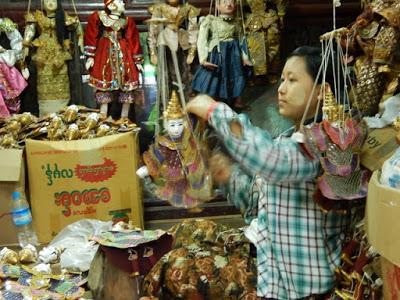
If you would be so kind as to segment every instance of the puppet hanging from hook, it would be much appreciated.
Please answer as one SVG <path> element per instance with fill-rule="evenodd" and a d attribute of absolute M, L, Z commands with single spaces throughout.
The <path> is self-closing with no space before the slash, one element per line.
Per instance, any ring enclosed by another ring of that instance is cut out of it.
<path fill-rule="evenodd" d="M 189 120 L 185 114 L 180 104 L 176 91 L 173 91 L 167 109 L 163 114 L 166 133 L 156 137 L 155 141 L 143 155 L 145 165 L 137 171 L 138 176 L 142 178 L 150 175 L 156 185 L 155 194 L 162 200 L 166 200 L 176 207 L 192 208 L 196 207 L 203 202 L 211 199 L 211 181 L 204 158 L 204 149 L 198 140 L 198 127 L 193 131 Z"/>

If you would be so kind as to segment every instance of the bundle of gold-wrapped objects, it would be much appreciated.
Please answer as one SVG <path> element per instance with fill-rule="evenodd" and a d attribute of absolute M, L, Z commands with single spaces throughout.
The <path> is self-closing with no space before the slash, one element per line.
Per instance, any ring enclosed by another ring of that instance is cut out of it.
<path fill-rule="evenodd" d="M 126 132 L 139 130 L 136 124 L 124 121 L 116 121 L 110 118 L 106 118 L 97 110 L 75 105 L 71 105 L 55 113 L 38 118 L 29 113 L 17 114 L 6 119 L 0 120 L 0 149 L 5 148 L 23 148 L 26 139 L 49 140 L 47 141 L 69 140 L 88 139 Z"/>

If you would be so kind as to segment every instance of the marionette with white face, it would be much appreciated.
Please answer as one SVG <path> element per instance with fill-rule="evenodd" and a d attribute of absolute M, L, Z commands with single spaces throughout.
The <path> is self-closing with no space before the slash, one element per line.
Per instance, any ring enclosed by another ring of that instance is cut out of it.
<path fill-rule="evenodd" d="M 133 18 L 125 16 L 125 4 L 123 0 L 104 0 L 104 10 L 94 12 L 89 16 L 88 23 L 85 34 L 85 53 L 87 60 L 85 65 L 90 74 L 89 85 L 96 89 L 95 98 L 100 107 L 100 112 L 104 115 L 108 115 L 108 104 L 112 102 L 116 97 L 122 105 L 121 118 L 127 120 L 130 106 L 135 100 L 133 92 L 139 87 L 139 72 L 143 72 L 142 63 L 143 59 L 140 43 L 139 33 Z"/>
<path fill-rule="evenodd" d="M 176 93 L 175 93 L 168 106 L 167 111 L 164 112 L 164 126 L 166 133 L 163 137 L 164 139 L 176 142 L 179 142 L 183 135 L 185 127 L 185 122 L 183 113 L 181 108 L 178 103 Z M 148 167 L 145 165 L 140 168 L 136 172 L 139 177 L 142 178 L 149 176 L 149 172 Z"/>
<path fill-rule="evenodd" d="M 157 187 L 154 192 L 159 199 L 168 201 L 175 206 L 190 209 L 198 206 L 200 202 L 206 200 L 210 195 L 210 188 L 209 181 L 207 181 L 205 165 L 198 145 L 185 119 L 185 115 L 179 103 L 177 93 L 174 91 L 169 102 L 167 110 L 164 113 L 164 125 L 166 133 L 157 137 L 156 140 L 143 155 L 143 160 L 145 165 L 137 170 L 137 175 L 142 178 L 149 176 L 152 178 Z"/>

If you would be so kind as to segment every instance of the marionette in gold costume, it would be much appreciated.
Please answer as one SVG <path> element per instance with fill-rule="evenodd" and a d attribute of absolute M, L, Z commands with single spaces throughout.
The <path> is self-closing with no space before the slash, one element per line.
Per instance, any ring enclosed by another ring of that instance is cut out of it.
<path fill-rule="evenodd" d="M 394 94 L 398 88 L 400 69 L 400 61 L 396 54 L 400 33 L 400 0 L 375 0 L 368 4 L 365 8 L 363 12 L 349 28 L 341 28 L 335 31 L 340 36 L 343 49 L 348 47 L 350 55 L 355 58 L 355 67 L 356 83 L 353 89 L 352 96 L 352 101 L 359 110 L 365 115 L 373 115 L 378 111 L 380 103 Z M 324 38 L 328 37 L 330 33 L 323 35 Z"/>
<path fill-rule="evenodd" d="M 167 200 L 173 205 L 178 207 L 191 208 L 197 207 L 202 201 L 209 200 L 211 196 L 211 181 L 208 175 L 200 147 L 195 139 L 194 134 L 190 129 L 178 99 L 177 93 L 173 91 L 167 109 L 164 113 L 164 125 L 166 129 L 166 134 L 156 137 L 156 140 L 143 155 L 145 165 L 137 170 L 137 175 L 142 178 L 150 175 L 157 187 L 154 193 L 162 200 Z"/>
<path fill-rule="evenodd" d="M 253 66 L 253 71 L 255 76 L 262 75 L 266 75 L 269 71 L 269 66 L 274 60 L 278 58 L 280 41 L 279 18 L 277 13 L 272 9 L 266 10 L 266 3 L 262 0 L 246 0 L 251 9 L 251 13 L 246 18 L 245 26 L 247 34 L 247 40 L 249 51 Z"/>
<path fill-rule="evenodd" d="M 173 83 L 178 86 L 178 92 L 181 98 L 184 94 L 186 101 L 190 93 L 191 67 L 195 57 L 197 49 L 198 25 L 197 19 L 201 10 L 186 2 L 182 3 L 179 0 L 166 0 L 166 2 L 152 5 L 149 9 L 152 18 L 146 21 L 149 25 L 148 43 L 151 63 L 157 65 L 158 83 L 159 88 L 164 107 L 166 100 L 170 93 L 168 92 L 173 88 Z"/>
<path fill-rule="evenodd" d="M 61 0 L 43 0 L 43 11 L 37 10 L 33 13 L 28 12 L 26 16 L 26 26 L 24 36 L 25 56 L 32 50 L 32 59 L 36 66 L 37 70 L 37 89 L 40 115 L 55 112 L 67 105 L 70 100 L 70 86 L 68 72 L 67 61 L 72 59 L 70 45 L 70 40 L 66 38 L 67 30 L 77 30 L 80 37 L 80 44 L 83 48 L 83 43 L 80 24 L 78 17 L 72 17 L 65 13 L 61 5 Z M 25 78 L 29 77 L 29 73 L 27 69 L 22 72 Z"/>

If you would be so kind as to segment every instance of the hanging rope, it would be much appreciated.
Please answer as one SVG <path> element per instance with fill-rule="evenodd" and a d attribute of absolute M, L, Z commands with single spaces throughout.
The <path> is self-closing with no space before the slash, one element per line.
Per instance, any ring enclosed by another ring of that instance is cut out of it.
<path fill-rule="evenodd" d="M 333 87 L 331 87 L 334 93 L 336 99 L 336 103 L 342 107 L 343 109 L 338 117 L 339 123 L 345 126 L 346 111 L 348 111 L 351 118 L 352 116 L 350 100 L 348 89 L 353 90 L 353 86 L 352 81 L 348 72 L 348 68 L 346 59 L 348 59 L 349 38 L 351 38 L 347 32 L 345 52 L 344 54 L 340 42 L 340 38 L 341 32 L 337 32 L 336 27 L 336 7 L 340 6 L 341 4 L 339 0 L 333 0 L 332 3 L 333 27 L 333 31 L 321 37 L 322 62 L 317 74 L 311 93 L 307 102 L 306 108 L 303 114 L 300 125 L 300 129 L 304 129 L 304 123 L 307 117 L 310 107 L 312 98 L 315 92 L 317 84 L 322 72 L 322 85 L 320 91 L 322 95 L 322 99 L 325 99 L 326 92 L 326 74 L 329 62 L 331 63 L 333 78 Z M 321 103 L 321 98 L 318 98 L 317 107 L 314 117 L 314 122 L 317 122 L 317 118 Z M 336 42 L 336 52 L 335 52 L 333 43 Z M 358 112 L 359 110 L 356 100 L 355 101 Z"/>
<path fill-rule="evenodd" d="M 31 5 L 31 0 L 28 0 L 28 4 L 27 13 L 28 15 L 30 13 Z"/>
<path fill-rule="evenodd" d="M 76 8 L 75 1 L 73 0 L 71 0 L 73 9 L 76 16 L 78 17 L 77 9 Z"/>

